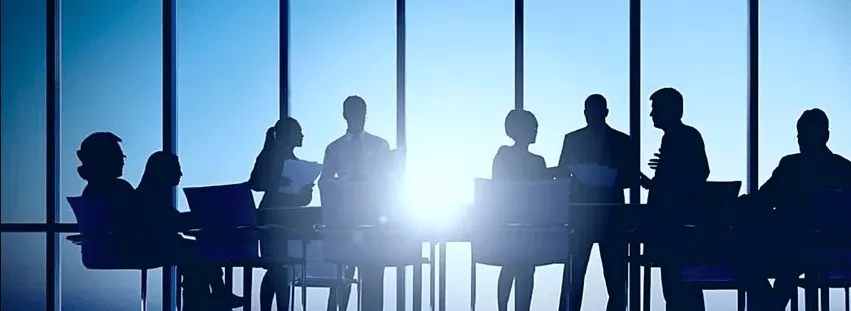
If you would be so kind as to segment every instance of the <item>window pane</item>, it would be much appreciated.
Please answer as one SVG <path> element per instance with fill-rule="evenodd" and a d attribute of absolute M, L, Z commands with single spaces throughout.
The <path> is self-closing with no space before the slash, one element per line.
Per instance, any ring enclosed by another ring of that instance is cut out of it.
<path fill-rule="evenodd" d="M 322 162 L 327 145 L 345 134 L 347 127 L 342 115 L 343 103 L 347 96 L 358 95 L 364 98 L 367 104 L 367 116 L 366 131 L 387 140 L 391 148 L 396 148 L 396 7 L 393 0 L 363 2 L 332 1 L 291 1 L 290 14 L 291 20 L 290 55 L 291 115 L 300 122 L 305 136 L 303 147 L 296 149 L 296 156 L 305 160 Z M 392 309 L 396 302 L 395 269 L 387 269 L 385 276 L 385 309 Z M 324 308 L 328 291 L 318 291 L 315 295 L 311 290 L 310 308 Z M 314 189 L 313 207 L 320 205 L 319 192 Z M 351 300 L 350 309 L 354 310 L 355 299 Z M 259 150 L 259 145 L 253 150 Z"/>
<path fill-rule="evenodd" d="M 94 132 L 111 131 L 123 139 L 123 149 L 127 157 L 124 169 L 124 178 L 134 185 L 138 183 L 148 156 L 162 147 L 162 124 L 161 83 L 162 65 L 161 24 L 162 8 L 157 2 L 91 1 L 66 1 L 62 8 L 62 96 L 61 119 L 61 197 L 80 195 L 86 183 L 78 176 L 77 168 L 80 164 L 76 152 L 84 138 Z M 73 213 L 63 198 L 60 214 L 62 222 L 76 222 Z"/>
<path fill-rule="evenodd" d="M 473 179 L 477 177 L 490 178 L 493 158 L 500 145 L 510 143 L 504 132 L 503 122 L 506 115 L 514 106 L 514 2 L 507 0 L 443 1 L 408 1 L 407 8 L 407 128 L 408 149 L 407 172 L 409 198 L 413 204 L 416 215 L 425 225 L 434 226 L 452 219 L 473 202 Z M 451 248 L 447 254 L 448 295 L 447 304 L 450 310 L 469 305 L 469 248 L 465 245 Z M 495 309 L 495 290 L 478 291 L 478 303 L 482 309 Z M 483 269 L 478 275 L 478 283 L 495 285 L 496 269 Z"/>
<path fill-rule="evenodd" d="M 564 135 L 587 125 L 584 116 L 584 101 L 591 94 L 601 94 L 606 97 L 609 111 L 607 122 L 614 129 L 629 134 L 629 35 L 628 2 L 624 0 L 600 1 L 527 1 L 525 7 L 525 48 L 524 107 L 535 114 L 539 122 L 538 141 L 530 147 L 532 151 L 545 157 L 548 166 L 557 166 L 560 157 Z M 537 268 L 533 301 L 534 309 L 557 309 L 560 292 L 563 265 L 551 265 Z M 588 268 L 583 306 L 605 306 L 607 298 L 598 252 L 593 250 Z M 482 283 L 481 292 L 491 292 L 496 278 Z"/>
<path fill-rule="evenodd" d="M 2 25 L 2 54 L 2 86 L 0 90 L 2 105 L 2 165 L 2 223 L 16 222 L 40 223 L 45 221 L 45 139 L 46 135 L 45 110 L 45 35 L 45 1 L 11 0 L 3 0 L 0 21 Z"/>
<path fill-rule="evenodd" d="M 694 127 L 702 134 L 711 170 L 709 181 L 742 181 L 741 193 L 745 191 L 746 176 L 747 90 L 747 2 L 736 0 L 702 1 L 647 0 L 643 2 L 642 31 L 642 71 L 641 154 L 642 171 L 652 177 L 653 171 L 645 164 L 660 147 L 662 131 L 653 127 L 650 117 L 650 96 L 655 90 L 670 86 L 679 90 L 684 95 L 684 123 Z M 709 309 L 735 309 L 735 294 L 730 291 L 707 291 L 705 297 Z M 663 306 L 661 291 L 653 291 L 653 305 Z M 658 275 L 654 275 L 654 283 L 658 282 Z"/>
<path fill-rule="evenodd" d="M 769 178 L 783 156 L 798 153 L 796 122 L 804 111 L 819 107 L 829 116 L 831 136 L 828 145 L 831 151 L 851 159 L 851 140 L 848 136 L 851 131 L 851 104 L 849 100 L 851 93 L 847 83 L 851 80 L 851 64 L 848 60 L 851 53 L 851 38 L 848 31 L 851 27 L 851 15 L 843 14 L 851 11 L 851 2 L 837 0 L 815 3 L 799 0 L 778 1 L 762 1 L 760 9 L 760 60 L 759 163 L 759 179 L 762 184 Z M 830 309 L 841 310 L 844 306 L 842 290 L 832 290 Z M 799 294 L 800 309 L 804 307 L 803 290 Z"/>
<path fill-rule="evenodd" d="M 2 250 L 1 262 L 2 272 L 0 279 L 2 298 L 1 310 L 19 310 L 23 311 L 36 310 L 45 310 L 47 305 L 45 301 L 46 283 L 45 235 L 41 233 L 2 233 L 0 243 Z"/>
<path fill-rule="evenodd" d="M 264 142 L 266 129 L 278 119 L 278 0 L 243 1 L 215 0 L 211 1 L 179 1 L 177 24 L 177 128 L 177 149 L 184 175 L 180 187 L 192 187 L 247 182 L 256 157 Z M 255 309 L 259 300 L 259 288 L 263 270 L 255 268 L 253 290 Z M 178 208 L 183 211 L 189 211 L 182 189 L 178 191 Z M 242 283 L 238 281 L 234 283 L 234 293 L 242 294 Z"/>

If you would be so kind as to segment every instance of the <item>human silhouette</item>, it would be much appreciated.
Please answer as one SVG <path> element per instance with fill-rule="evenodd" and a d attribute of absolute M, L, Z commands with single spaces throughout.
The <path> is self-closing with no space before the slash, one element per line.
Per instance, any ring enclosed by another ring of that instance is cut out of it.
<path fill-rule="evenodd" d="M 312 185 L 303 186 L 298 193 L 292 194 L 281 191 L 282 187 L 288 186 L 291 181 L 281 175 L 286 160 L 298 160 L 294 153 L 294 148 L 302 146 L 304 136 L 300 125 L 295 119 L 288 117 L 280 120 L 266 131 L 264 146 L 257 158 L 249 182 L 250 187 L 255 191 L 264 192 L 258 211 L 259 224 L 263 225 L 280 224 L 284 222 L 282 212 L 274 209 L 304 206 L 308 205 L 312 198 Z M 260 291 L 260 311 L 270 311 L 272 307 L 272 300 L 276 301 L 278 310 L 288 310 L 290 299 L 290 283 L 291 277 L 287 268 L 283 267 L 272 267 L 266 273 L 262 279 Z M 279 258 L 287 258 L 288 237 L 272 232 L 261 235 L 261 251 L 264 257 Z"/>
<path fill-rule="evenodd" d="M 698 130 L 682 122 L 683 112 L 683 95 L 673 88 L 662 88 L 651 95 L 651 116 L 654 126 L 664 132 L 659 151 L 649 163 L 650 168 L 656 171 L 653 179 L 641 174 L 641 186 L 649 190 L 647 203 L 664 218 L 652 220 L 660 227 L 657 231 L 670 233 L 661 235 L 663 238 L 650 247 L 649 253 L 656 255 L 655 259 L 660 260 L 663 295 L 666 301 L 666 309 L 672 311 L 704 311 L 705 307 L 702 290 L 687 287 L 681 280 L 681 266 L 679 260 L 684 254 L 679 254 L 674 251 L 683 247 L 684 241 L 680 241 L 675 231 L 683 224 L 679 216 L 688 212 L 681 210 L 692 205 L 693 200 L 704 186 L 710 173 L 704 142 Z"/>
<path fill-rule="evenodd" d="M 751 218 L 745 226 L 752 230 L 742 249 L 745 253 L 740 256 L 747 262 L 742 270 L 749 287 L 749 299 L 753 299 L 753 306 L 765 306 L 764 310 L 783 310 L 793 296 L 797 294 L 797 279 L 803 272 L 788 255 L 802 253 L 799 231 L 794 229 L 807 217 L 808 210 L 802 208 L 813 193 L 819 190 L 836 189 L 851 191 L 851 161 L 838 154 L 834 154 L 827 146 L 830 133 L 828 116 L 821 109 L 811 109 L 802 113 L 797 123 L 797 138 L 800 152 L 783 157 L 769 179 L 754 194 L 743 196 L 742 201 L 757 214 L 755 218 Z M 769 276 L 775 279 L 773 289 L 768 280 Z"/>
<path fill-rule="evenodd" d="M 158 150 L 148 158 L 142 178 L 136 191 L 141 204 L 137 222 L 145 224 L 144 231 L 148 241 L 157 241 L 148 252 L 166 256 L 176 256 L 183 279 L 184 301 L 188 310 L 205 309 L 202 305 L 219 307 L 236 308 L 243 305 L 243 300 L 238 296 L 230 292 L 223 282 L 224 275 L 221 268 L 199 261 L 195 254 L 195 242 L 184 238 L 177 233 L 189 229 L 189 213 L 179 213 L 173 204 L 173 189 L 179 184 L 182 173 L 178 157 L 174 154 Z"/>
<path fill-rule="evenodd" d="M 96 132 L 86 137 L 81 144 L 80 148 L 76 153 L 81 164 L 77 170 L 80 177 L 87 182 L 82 192 L 82 196 L 95 196 L 107 198 L 110 208 L 110 213 L 109 217 L 117 230 L 116 234 L 126 238 L 140 238 L 136 233 L 138 228 L 133 212 L 138 210 L 136 206 L 137 202 L 133 186 L 122 178 L 126 156 L 124 154 L 120 144 L 122 140 L 115 134 L 108 132 Z"/>
<path fill-rule="evenodd" d="M 529 151 L 529 145 L 535 143 L 538 129 L 538 123 L 535 117 L 531 112 L 523 110 L 511 110 L 505 118 L 505 131 L 507 136 L 514 140 L 514 144 L 510 146 L 500 146 L 493 160 L 492 173 L 492 179 L 525 180 L 534 180 L 552 178 L 548 172 L 544 158 Z M 512 283 L 516 285 L 515 298 L 518 311 L 526 311 L 530 309 L 533 290 L 535 266 L 522 264 L 505 264 L 499 274 L 497 288 L 497 299 L 498 311 L 508 311 L 508 302 L 511 291 Z"/>
<path fill-rule="evenodd" d="M 149 195 L 158 192 L 153 185 L 156 179 L 147 169 L 141 185 L 144 191 L 137 192 L 130 183 L 122 179 L 125 157 L 120 144 L 122 140 L 117 135 L 107 132 L 98 132 L 90 135 L 83 140 L 77 154 L 81 164 L 78 168 L 78 175 L 87 182 L 82 195 L 106 198 L 110 206 L 109 217 L 115 229 L 114 234 L 121 242 L 120 249 L 136 258 L 158 262 L 192 262 L 193 252 L 177 244 L 176 234 L 178 229 L 172 213 L 166 210 L 166 206 L 157 204 L 154 209 L 148 209 L 148 202 L 164 202 L 168 200 L 168 207 L 172 208 L 170 198 L 172 185 L 163 185 L 169 189 L 166 198 Z M 217 305 L 235 307 L 242 303 L 239 297 L 222 291 L 224 287 L 220 268 L 215 274 L 215 269 L 191 269 L 180 269 L 188 274 L 188 281 L 183 285 L 190 293 L 187 305 L 191 309 L 204 301 L 209 300 L 210 284 L 216 292 Z M 222 285 L 216 288 L 217 283 Z M 198 266 L 190 264 L 189 267 Z"/>
<path fill-rule="evenodd" d="M 606 122 L 609 111 L 605 97 L 599 94 L 593 94 L 586 98 L 584 112 L 587 126 L 565 135 L 558 168 L 563 172 L 568 171 L 571 165 L 584 164 L 595 164 L 607 166 L 618 170 L 614 187 L 607 188 L 590 186 L 575 178 L 571 185 L 571 201 L 575 203 L 604 203 L 625 204 L 624 190 L 636 179 L 638 168 L 630 162 L 638 155 L 634 151 L 629 136 L 610 127 Z M 618 211 L 602 207 L 596 207 L 578 215 L 574 219 L 586 219 L 577 223 L 582 225 L 572 237 L 569 245 L 571 249 L 572 259 L 564 271 L 559 311 L 580 311 L 586 271 L 594 241 L 599 241 L 600 255 L 609 298 L 607 311 L 623 311 L 626 307 L 626 291 L 627 229 L 622 217 L 617 216 Z"/>
<path fill-rule="evenodd" d="M 341 137 L 330 143 L 325 150 L 323 169 L 319 179 L 320 184 L 334 179 L 345 180 L 368 180 L 376 178 L 385 172 L 377 161 L 390 152 L 388 143 L 385 139 L 369 133 L 364 130 L 365 126 L 367 108 L 365 100 L 359 96 L 349 96 L 343 102 L 343 116 L 347 124 L 347 132 Z M 362 306 L 364 310 L 383 310 L 383 292 L 384 266 L 380 264 L 358 266 L 359 273 L 362 289 Z M 344 311 L 347 307 L 351 289 L 347 285 L 342 291 L 341 303 Z M 329 296 L 328 310 L 334 310 L 337 292 L 333 291 Z M 354 270 L 349 266 L 344 272 L 346 278 L 353 278 Z"/>

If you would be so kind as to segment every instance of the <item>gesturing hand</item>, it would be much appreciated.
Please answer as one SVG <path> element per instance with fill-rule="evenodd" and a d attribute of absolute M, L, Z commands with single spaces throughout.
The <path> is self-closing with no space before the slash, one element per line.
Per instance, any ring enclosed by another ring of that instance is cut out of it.
<path fill-rule="evenodd" d="M 648 163 L 648 165 L 651 169 L 656 170 L 660 164 L 661 162 L 661 154 L 659 153 L 654 153 L 654 158 L 651 158 Z"/>

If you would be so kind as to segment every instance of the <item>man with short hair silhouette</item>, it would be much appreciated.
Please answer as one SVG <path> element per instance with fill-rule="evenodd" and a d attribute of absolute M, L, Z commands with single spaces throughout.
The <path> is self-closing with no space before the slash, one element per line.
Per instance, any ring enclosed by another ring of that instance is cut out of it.
<path fill-rule="evenodd" d="M 681 210 L 690 206 L 693 200 L 706 183 L 710 172 L 703 139 L 698 130 L 682 122 L 684 101 L 681 93 L 673 88 L 662 88 L 651 95 L 651 116 L 654 126 L 664 131 L 659 152 L 649 161 L 649 166 L 656 171 L 653 179 L 641 174 L 641 186 L 649 190 L 648 203 L 663 219 L 652 219 L 662 228 L 653 228 L 665 232 L 670 229 L 677 230 L 682 224 L 682 219 L 677 216 L 685 213 Z M 681 266 L 678 261 L 684 255 L 671 251 L 683 248 L 682 241 L 678 241 L 676 231 L 671 231 L 653 247 L 661 263 L 662 290 L 666 303 L 666 311 L 704 311 L 705 307 L 702 290 L 687 287 L 681 280 Z"/>
<path fill-rule="evenodd" d="M 377 161 L 390 152 L 389 143 L 384 139 L 364 131 L 366 116 L 366 102 L 359 96 L 350 96 L 345 99 L 343 115 L 348 127 L 346 134 L 329 144 L 325 151 L 323 170 L 320 177 L 320 185 L 333 179 L 348 180 L 365 180 L 381 177 L 382 171 Z M 358 267 L 362 287 L 363 309 L 368 310 L 383 310 L 383 295 L 384 265 L 379 265 Z M 345 310 L 350 296 L 351 287 L 347 286 L 343 290 L 343 296 L 341 300 L 342 309 Z M 328 301 L 328 310 L 333 310 L 336 298 L 336 292 L 332 291 Z M 349 268 L 345 270 L 345 278 L 352 278 L 354 274 L 353 269 Z"/>
<path fill-rule="evenodd" d="M 635 151 L 628 135 L 612 128 L 605 122 L 609 112 L 605 97 L 599 94 L 593 94 L 586 99 L 584 113 L 587 126 L 565 135 L 559 163 L 559 171 L 566 173 L 571 165 L 596 164 L 619 170 L 613 187 L 597 187 L 576 179 L 571 184 L 571 201 L 575 203 L 602 203 L 625 204 L 624 190 L 636 180 L 638 169 L 630 160 L 639 155 Z M 559 311 L 580 311 L 586 271 L 594 241 L 599 241 L 600 255 L 609 298 L 606 311 L 622 311 L 626 308 L 627 240 L 626 224 L 616 210 L 612 210 L 605 207 L 596 207 L 586 211 L 594 210 L 594 214 L 578 213 L 589 217 L 579 222 L 585 225 L 571 238 L 570 245 L 572 258 L 564 270 L 561 295 Z"/>
<path fill-rule="evenodd" d="M 749 209 L 757 213 L 750 224 L 746 225 L 750 235 L 744 243 L 743 251 L 751 254 L 742 254 L 742 258 L 746 259 L 746 264 L 743 268 L 744 277 L 748 283 L 749 299 L 753 299 L 753 306 L 764 306 L 764 310 L 783 310 L 793 295 L 797 294 L 797 279 L 803 272 L 789 258 L 789 254 L 801 253 L 795 248 L 800 246 L 795 240 L 800 238 L 799 231 L 795 229 L 808 212 L 802 208 L 807 206 L 807 201 L 813 193 L 820 190 L 835 189 L 851 191 L 851 161 L 831 151 L 827 146 L 829 135 L 829 122 L 826 114 L 821 109 L 809 109 L 802 114 L 797 123 L 797 138 L 800 152 L 783 157 L 769 179 L 752 195 L 743 196 L 744 202 L 753 206 Z M 769 276 L 775 278 L 773 290 L 768 280 Z M 765 217 L 772 214 L 776 217 Z"/>

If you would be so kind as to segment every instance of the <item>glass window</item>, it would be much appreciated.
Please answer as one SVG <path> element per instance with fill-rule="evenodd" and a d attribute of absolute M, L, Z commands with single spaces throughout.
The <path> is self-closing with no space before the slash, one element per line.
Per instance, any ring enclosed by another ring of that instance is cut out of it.
<path fill-rule="evenodd" d="M 3 310 L 20 310 L 24 311 L 45 310 L 46 306 L 45 300 L 46 284 L 45 233 L 8 233 L 4 232 L 0 236 L 2 248 L 2 272 L 0 276 L 1 291 L 3 298 L 0 305 Z"/>
<path fill-rule="evenodd" d="M 524 107 L 535 114 L 539 122 L 538 141 L 530 147 L 532 151 L 545 157 L 548 167 L 557 166 L 561 154 L 564 135 L 587 125 L 584 116 L 584 101 L 591 94 L 601 94 L 606 97 L 609 111 L 607 122 L 611 127 L 624 133 L 629 134 L 629 9 L 628 2 L 623 0 L 608 0 L 604 1 L 525 1 L 524 97 Z M 563 265 L 551 265 L 537 268 L 533 304 L 535 309 L 557 309 Z M 588 268 L 583 306 L 605 306 L 607 297 L 597 249 L 592 252 Z M 488 283 L 481 282 L 481 293 L 491 292 L 495 279 Z"/>
<path fill-rule="evenodd" d="M 61 197 L 79 196 L 86 185 L 76 171 L 80 163 L 76 154 L 83 139 L 92 133 L 105 131 L 114 133 L 123 139 L 122 147 L 127 158 L 123 177 L 133 185 L 138 183 L 148 156 L 162 147 L 162 81 L 161 6 L 153 2 L 130 3 L 126 2 L 71 1 L 62 5 L 62 89 L 61 120 Z M 61 222 L 76 222 L 73 213 L 63 198 L 60 213 Z"/>
<path fill-rule="evenodd" d="M 769 178 L 783 156 L 798 152 L 796 122 L 803 112 L 815 108 L 820 108 L 829 116 L 831 136 L 828 145 L 831 151 L 851 159 L 851 140 L 848 136 L 851 131 L 851 105 L 848 100 L 851 94 L 848 84 L 851 79 L 851 68 L 848 61 L 851 50 L 851 36 L 847 35 L 851 23 L 851 15 L 838 13 L 851 11 L 851 3 L 842 1 L 827 1 L 818 5 L 799 0 L 778 2 L 762 1 L 760 9 L 759 72 L 760 101 L 759 114 L 759 180 L 762 184 Z M 841 309 L 843 305 L 842 290 L 836 290 L 831 297 L 831 309 Z M 799 309 L 804 306 L 803 291 L 799 291 Z"/>
<path fill-rule="evenodd" d="M 266 130 L 275 123 L 279 116 L 278 89 L 278 0 L 247 1 L 178 1 L 177 34 L 177 151 L 180 158 L 183 173 L 180 188 L 238 183 L 248 181 L 256 157 L 263 145 Z M 255 307 L 259 299 L 259 288 L 263 270 L 255 268 L 253 281 Z M 178 190 L 178 208 L 182 211 L 189 211 L 183 192 Z M 234 293 L 242 293 L 242 283 L 238 281 L 234 283 Z M 260 194 L 256 194 L 256 202 L 259 203 Z"/>
<path fill-rule="evenodd" d="M 684 98 L 684 122 L 700 131 L 704 141 L 711 171 L 709 181 L 742 181 L 741 193 L 745 192 L 746 177 L 747 87 L 747 1 L 733 0 L 689 2 L 662 0 L 643 0 L 642 17 L 642 54 L 641 159 L 642 171 L 653 177 L 653 172 L 646 164 L 659 149 L 663 131 L 655 128 L 650 117 L 650 95 L 659 88 L 674 87 L 682 93 Z M 736 296 L 733 291 L 706 291 L 705 298 L 709 309 L 735 308 Z M 659 306 L 664 303 L 660 290 L 653 290 L 652 304 Z M 654 288 L 660 289 L 658 275 L 654 274 Z"/>
<path fill-rule="evenodd" d="M 17 222 L 42 223 L 45 221 L 45 139 L 46 135 L 45 74 L 46 67 L 44 52 L 46 47 L 45 12 L 45 1 L 5 0 L 2 3 L 2 17 L 0 21 L 2 25 L 2 65 L 2 86 L 0 93 L 2 97 L 2 148 L 2 213 L 0 217 L 4 223 Z"/>
<path fill-rule="evenodd" d="M 396 6 L 393 0 L 363 2 L 336 2 L 330 6 L 328 1 L 291 1 L 290 14 L 290 115 L 300 122 L 305 136 L 303 147 L 295 149 L 296 156 L 305 160 L 322 162 L 327 145 L 345 134 L 347 129 L 343 114 L 343 101 L 350 95 L 360 95 L 367 102 L 367 114 L 366 131 L 387 140 L 391 148 L 396 148 Z M 385 309 L 394 306 L 396 300 L 395 269 L 387 269 L 385 275 Z M 318 297 L 309 299 L 310 308 L 325 308 L 327 291 L 317 291 Z M 313 206 L 320 206 L 319 191 L 314 188 Z M 350 309 L 354 309 L 355 298 L 351 300 Z M 256 151 L 262 146 L 257 144 Z"/>
<path fill-rule="evenodd" d="M 493 157 L 500 146 L 509 143 L 504 131 L 503 122 L 507 113 L 514 108 L 514 0 L 444 1 L 409 1 L 406 8 L 407 14 L 407 134 L 408 150 L 407 167 L 408 195 L 417 218 L 429 226 L 435 226 L 459 216 L 473 201 L 473 178 L 490 178 Z M 468 305 L 469 293 L 469 251 L 467 246 L 450 246 L 447 256 L 447 306 L 451 309 Z M 495 288 L 478 292 L 478 302 L 482 309 L 495 309 Z M 483 270 L 478 276 L 478 283 L 495 285 L 496 270 Z"/>
<path fill-rule="evenodd" d="M 80 196 L 85 184 L 76 171 L 79 164 L 76 153 L 83 139 L 93 132 L 107 131 L 115 133 L 123 139 L 123 149 L 126 156 L 124 178 L 134 185 L 138 183 L 148 156 L 162 147 L 162 98 L 161 94 L 162 55 L 161 34 L 162 6 L 156 2 L 68 1 L 62 6 L 62 79 L 63 83 L 61 115 L 61 196 Z M 62 310 L 124 310 L 138 307 L 139 272 L 125 271 L 88 271 L 81 265 L 79 248 L 65 241 L 60 241 L 62 274 Z M 61 199 L 61 221 L 74 223 L 75 219 L 67 201 Z M 161 289 L 161 275 L 150 273 L 149 285 L 151 289 Z M 150 290 L 149 296 L 151 308 L 159 303 L 161 290 Z"/>

